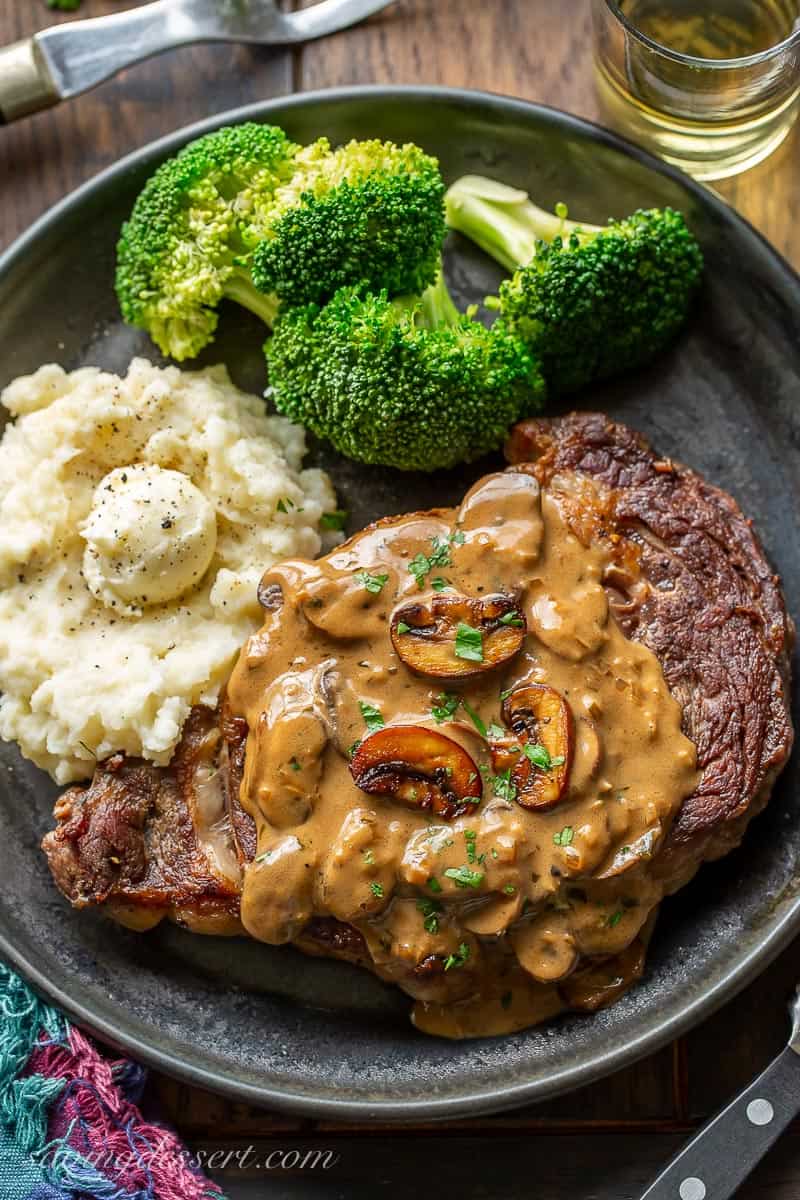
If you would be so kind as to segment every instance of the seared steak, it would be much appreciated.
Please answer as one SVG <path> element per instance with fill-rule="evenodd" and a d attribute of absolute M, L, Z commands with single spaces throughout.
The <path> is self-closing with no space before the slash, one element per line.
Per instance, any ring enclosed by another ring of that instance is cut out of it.
<path fill-rule="evenodd" d="M 44 838 L 43 846 L 58 887 L 78 909 L 91 904 L 105 904 L 117 919 L 138 929 L 150 927 L 166 916 L 199 930 L 211 932 L 242 932 L 238 919 L 242 872 L 233 837 L 234 824 L 244 821 L 251 832 L 252 824 L 239 807 L 237 793 L 241 775 L 243 731 L 211 708 L 195 707 L 185 725 L 182 740 L 168 769 L 117 754 L 98 766 L 89 787 L 72 787 L 59 798 L 54 813 L 59 825 Z"/>
<path fill-rule="evenodd" d="M 524 421 L 513 430 L 505 451 L 510 463 L 533 463 L 543 484 L 559 472 L 588 477 L 608 489 L 606 510 L 597 516 L 620 536 L 619 573 L 609 573 L 607 584 L 612 610 L 627 636 L 648 646 L 659 658 L 667 683 L 684 711 L 683 729 L 696 746 L 701 779 L 693 795 L 684 802 L 673 825 L 668 846 L 693 842 L 693 854 L 709 858 L 716 847 L 724 854 L 744 831 L 736 819 L 762 806 L 791 750 L 793 737 L 790 709 L 790 656 L 795 636 L 777 577 L 772 570 L 752 526 L 732 497 L 684 466 L 657 456 L 642 435 L 600 413 L 573 413 L 558 419 Z M 586 512 L 575 511 L 576 527 L 585 528 Z"/>
<path fill-rule="evenodd" d="M 280 877 L 268 924 L 259 924 L 247 899 L 241 910 L 245 930 L 268 941 L 292 941 L 303 949 L 364 965 L 407 990 L 430 1013 L 422 1023 L 435 1032 L 470 1034 L 483 1030 L 467 1006 L 455 1027 L 446 1013 L 476 995 L 485 1009 L 495 1006 L 489 1023 L 496 1031 L 531 1023 L 517 1003 L 522 965 L 538 982 L 537 1020 L 565 1005 L 590 1011 L 612 1000 L 641 973 L 645 945 L 661 895 L 682 886 L 705 860 L 717 857 L 739 843 L 748 822 L 765 803 L 793 742 L 789 707 L 789 658 L 794 632 L 774 572 L 735 501 L 689 469 L 658 457 L 645 440 L 603 415 L 584 413 L 518 425 L 506 449 L 522 495 L 525 481 L 556 497 L 565 528 L 603 565 L 601 581 L 618 627 L 657 658 L 676 707 L 676 760 L 686 755 L 677 722 L 696 749 L 697 769 L 679 804 L 645 817 L 602 778 L 602 749 L 593 768 L 589 840 L 583 844 L 574 812 L 540 828 L 551 848 L 544 880 L 535 871 L 523 906 L 520 866 L 503 875 L 484 898 L 495 915 L 480 924 L 471 889 L 495 868 L 467 827 L 468 863 L 443 874 L 457 884 L 442 900 L 467 901 L 464 919 L 424 888 L 415 892 L 402 839 L 388 875 L 373 875 L 371 898 L 348 915 L 351 896 L 340 890 L 346 856 L 371 853 L 360 832 L 338 820 L 316 840 L 323 843 L 293 876 Z M 314 565 L 278 567 L 263 583 L 266 629 L 250 643 L 231 686 L 241 703 L 242 677 L 266 670 L 263 692 L 302 717 L 287 763 L 280 760 L 271 725 L 257 710 L 194 711 L 172 765 L 164 770 L 118 757 L 100 765 L 89 788 L 71 788 L 56 805 L 57 828 L 42 843 L 58 887 L 77 906 L 104 904 L 115 918 L 140 928 L 167 917 L 197 930 L 239 933 L 242 874 L 264 863 L 261 902 L 269 893 L 269 857 L 283 853 L 308 816 L 305 792 L 319 800 L 325 778 L 368 826 L 387 804 L 419 802 L 417 787 L 405 785 L 397 738 L 381 760 L 377 738 L 364 738 L 349 771 L 346 756 L 353 734 L 348 715 L 353 667 L 343 652 L 332 668 L 326 657 L 312 680 L 304 707 L 297 708 L 294 671 L 270 665 L 285 650 L 283 626 L 294 619 L 332 656 L 338 638 L 358 639 L 342 580 L 383 546 L 387 564 L 409 560 L 408 571 L 421 571 L 414 540 L 455 520 L 475 536 L 475 512 L 505 476 L 490 477 L 472 491 L 455 516 L 446 510 L 378 522 Z M 423 605 L 397 566 L 394 614 L 364 608 L 372 627 L 387 634 L 414 674 L 437 677 L 458 628 L 484 628 L 483 648 L 499 658 L 518 655 L 515 678 L 491 683 L 507 732 L 478 719 L 490 747 L 495 800 L 485 782 L 479 818 L 519 821 L 520 807 L 551 809 L 564 801 L 562 777 L 584 770 L 592 738 L 581 744 L 574 764 L 549 743 L 546 716 L 529 767 L 513 742 L 525 737 L 522 698 L 547 691 L 537 674 L 559 634 L 548 631 L 553 597 L 536 594 L 526 610 L 528 623 L 542 616 L 540 652 L 518 652 L 526 632 L 510 589 L 479 600 L 475 563 L 460 573 L 465 600 L 450 579 Z M 454 821 L 449 846 L 461 837 L 461 822 L 478 826 L 481 785 L 471 774 L 456 805 L 444 775 L 412 773 L 423 789 L 421 804 L 440 822 Z M 505 535 L 506 581 L 519 564 L 519 597 L 532 571 L 520 542 Z M 389 926 L 383 919 L 397 877 L 397 901 L 427 933 Z M 472 744 L 452 713 L 456 770 Z M 460 676 L 476 669 L 454 662 L 440 689 L 464 687 Z M 553 917 L 536 942 L 536 955 L 519 931 Z M 389 577 L 361 572 L 365 592 L 379 594 Z M 265 762 L 279 780 L 260 812 Z M 407 719 L 405 706 L 386 712 L 388 727 Z M 490 996 L 479 990 L 487 971 L 500 980 Z M 443 538 L 431 536 L 440 563 L 450 560 Z M 578 713 L 577 745 L 592 721 Z M 585 914 L 564 924 L 565 908 Z M 618 838 L 613 822 L 631 818 Z"/>

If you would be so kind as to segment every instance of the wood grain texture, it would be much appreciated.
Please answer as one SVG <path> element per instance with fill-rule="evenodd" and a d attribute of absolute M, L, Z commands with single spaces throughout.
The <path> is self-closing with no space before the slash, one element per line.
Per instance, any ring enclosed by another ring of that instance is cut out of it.
<path fill-rule="evenodd" d="M 0 129 L 0 248 L 4 247 L 56 201 L 120 157 L 184 125 L 228 109 L 291 91 L 292 63 L 289 51 L 221 44 L 216 46 L 186 47 L 133 67 L 93 91 L 60 106 Z M 0 43 L 12 42 L 52 23 L 57 15 L 46 8 L 43 0 L 0 0 Z M 85 0 L 81 12 L 87 16 L 98 16 L 121 7 L 116 0 Z"/>
<path fill-rule="evenodd" d="M 470 87 L 512 95 L 557 107 L 585 118 L 604 123 L 594 86 L 592 63 L 591 13 L 589 0 L 485 0 L 471 4 L 456 0 L 399 0 L 391 8 L 360 27 L 327 42 L 306 47 L 302 55 L 299 83 L 303 89 L 369 83 L 434 83 L 457 87 Z M 772 158 L 744 176 L 719 183 L 715 188 L 771 241 L 796 267 L 800 267 L 800 125 Z"/>
<path fill-rule="evenodd" d="M 261 1149 L 336 1145 L 341 1164 L 331 1173 L 272 1173 L 268 1189 L 263 1174 L 228 1169 L 220 1174 L 233 1199 L 266 1195 L 373 1197 L 377 1181 L 397 1195 L 419 1183 L 419 1163 L 435 1163 L 434 1179 L 447 1180 L 449 1192 L 464 1196 L 536 1196 L 538 1200 L 633 1200 L 687 1132 L 763 1068 L 782 1043 L 786 1032 L 785 1001 L 800 972 L 799 942 L 739 998 L 676 1045 L 578 1093 L 512 1114 L 358 1138 L 352 1128 L 317 1124 L 228 1101 L 154 1074 L 147 1098 L 196 1146 L 209 1150 L 259 1143 Z M 295 52 L 222 46 L 185 49 L 137 67 L 69 104 L 0 130 L 0 247 L 6 245 L 61 196 L 124 154 L 180 126 L 237 105 L 295 90 L 361 83 L 430 83 L 479 88 L 543 102 L 594 120 L 600 118 L 591 69 L 589 0 L 479 0 L 398 0 L 386 12 L 355 29 Z M 745 176 L 720 185 L 718 190 L 800 268 L 800 133 L 798 129 L 773 158 Z M 789 1136 L 742 1191 L 742 1200 L 795 1200 L 800 1196 L 800 1137 Z M 12 41 L 58 19 L 40 0 L 0 0 L 0 42 Z M 116 8 L 119 0 L 84 0 L 82 15 L 98 15 Z M 501 1172 L 490 1183 L 475 1162 L 490 1161 Z"/>

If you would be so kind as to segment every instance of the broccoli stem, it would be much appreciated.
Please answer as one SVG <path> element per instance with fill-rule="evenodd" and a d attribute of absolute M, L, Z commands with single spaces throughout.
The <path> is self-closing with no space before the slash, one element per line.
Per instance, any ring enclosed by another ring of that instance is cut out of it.
<path fill-rule="evenodd" d="M 277 316 L 279 306 L 279 302 L 276 296 L 272 294 L 264 294 L 256 289 L 246 269 L 236 267 L 234 272 L 227 280 L 224 287 L 224 296 L 228 299 L 233 300 L 251 311 L 262 320 L 271 328 Z"/>
<path fill-rule="evenodd" d="M 442 325 L 453 326 L 459 323 L 461 319 L 461 314 L 456 307 L 450 295 L 441 266 L 435 280 L 423 293 L 421 298 L 422 302 L 421 311 L 422 321 L 427 328 L 434 329 Z"/>
<path fill-rule="evenodd" d="M 433 330 L 442 326 L 453 327 L 461 321 L 462 316 L 450 296 L 441 265 L 434 282 L 425 289 L 421 296 L 407 295 L 396 298 L 390 303 L 400 313 L 415 311 L 414 321 L 417 327 Z"/>
<path fill-rule="evenodd" d="M 462 233 L 508 270 L 513 271 L 527 264 L 534 258 L 538 241 L 550 243 L 558 236 L 564 238 L 576 232 L 583 243 L 602 231 L 602 227 L 568 220 L 566 206 L 558 205 L 555 215 L 533 204 L 525 192 L 479 176 L 464 176 L 451 186 L 446 196 L 447 223 L 449 227 Z"/>

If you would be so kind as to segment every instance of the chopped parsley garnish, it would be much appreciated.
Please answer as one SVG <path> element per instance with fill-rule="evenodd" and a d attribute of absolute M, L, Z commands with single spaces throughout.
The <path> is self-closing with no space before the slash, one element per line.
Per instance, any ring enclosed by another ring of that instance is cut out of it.
<path fill-rule="evenodd" d="M 465 536 L 462 531 L 456 531 L 445 539 L 435 536 L 431 539 L 432 549 L 429 554 L 418 553 L 408 564 L 408 570 L 415 578 L 420 589 L 424 587 L 426 577 L 433 569 L 452 566 L 450 550 L 451 543 L 458 545 L 464 544 Z M 443 577 L 436 577 L 430 585 L 434 590 L 439 591 L 451 586 Z"/>
<path fill-rule="evenodd" d="M 428 555 L 419 552 L 408 564 L 408 570 L 415 578 L 420 589 L 424 587 L 425 578 L 432 570 L 438 567 L 447 567 L 451 565 L 450 548 L 449 541 L 436 537 L 432 537 L 432 552 Z"/>
<path fill-rule="evenodd" d="M 435 877 L 428 878 L 427 885 L 433 893 L 441 893 L 443 889 L 441 885 Z"/>
<path fill-rule="evenodd" d="M 498 860 L 499 856 L 497 849 L 493 846 L 491 849 L 491 854 L 493 859 Z"/>
<path fill-rule="evenodd" d="M 466 700 L 462 701 L 463 707 L 479 734 L 486 739 L 487 733 L 486 725 L 475 710 L 474 710 Z"/>
<path fill-rule="evenodd" d="M 453 719 L 461 703 L 461 699 L 458 695 L 451 693 L 443 692 L 437 698 L 437 703 L 433 704 L 431 708 L 431 712 L 436 722 L 441 723 Z"/>
<path fill-rule="evenodd" d="M 508 895 L 511 896 L 516 893 L 516 886 L 510 883 L 503 886 L 503 892 Z"/>
<path fill-rule="evenodd" d="M 500 624 L 508 626 L 519 627 L 523 627 L 524 622 L 520 614 L 516 611 L 505 613 L 500 619 Z"/>
<path fill-rule="evenodd" d="M 368 733 L 373 733 L 383 728 L 385 724 L 383 716 L 378 708 L 366 702 L 359 701 L 359 706 L 361 713 L 366 725 Z"/>
<path fill-rule="evenodd" d="M 572 843 L 574 836 L 574 830 L 572 826 L 565 826 L 558 832 L 553 835 L 553 841 L 556 846 L 567 846 Z"/>
<path fill-rule="evenodd" d="M 478 662 L 483 662 L 483 639 L 481 631 L 461 621 L 456 628 L 455 651 L 455 656 L 461 659 Z"/>
<path fill-rule="evenodd" d="M 442 911 L 442 906 L 438 901 L 427 899 L 421 899 L 417 901 L 417 908 L 423 915 L 423 924 L 426 931 L 431 934 L 436 934 L 439 930 L 439 915 Z"/>
<path fill-rule="evenodd" d="M 367 865 L 374 865 L 375 860 L 374 855 L 372 849 L 365 849 L 363 852 L 364 860 Z"/>
<path fill-rule="evenodd" d="M 495 723 L 491 723 L 486 732 L 486 735 L 489 740 L 501 740 L 506 736 L 506 732 L 502 727 Z"/>
<path fill-rule="evenodd" d="M 451 565 L 450 549 L 450 543 L 453 539 L 452 537 L 442 538 L 435 536 L 431 539 L 433 550 L 430 558 L 433 566 L 447 566 Z"/>
<path fill-rule="evenodd" d="M 526 744 L 523 751 L 525 755 L 533 765 L 544 771 L 548 771 L 563 764 L 565 760 L 564 756 L 559 756 L 551 757 L 546 747 L 540 744 Z"/>
<path fill-rule="evenodd" d="M 363 570 L 355 573 L 355 578 L 365 590 L 372 594 L 379 594 L 383 587 L 388 582 L 389 574 L 374 574 Z"/>
<path fill-rule="evenodd" d="M 355 741 L 348 747 L 346 752 L 349 759 L 352 759 L 361 744 L 360 740 Z"/>
<path fill-rule="evenodd" d="M 382 884 L 378 882 L 372 882 L 370 885 L 370 889 L 374 897 L 379 898 L 383 898 L 384 894 L 384 890 Z"/>
<path fill-rule="evenodd" d="M 498 798 L 509 801 L 513 801 L 516 797 L 517 793 L 517 789 L 511 778 L 511 767 L 497 775 L 491 777 L 491 784 L 494 795 Z"/>
<path fill-rule="evenodd" d="M 413 574 L 421 591 L 424 586 L 425 577 L 431 569 L 430 560 L 424 555 L 419 553 L 408 563 L 408 571 Z"/>
<path fill-rule="evenodd" d="M 479 888 L 484 878 L 483 873 L 472 870 L 465 865 L 457 868 L 447 868 L 444 873 L 446 877 L 452 879 L 455 883 L 457 887 L 466 888 Z"/>
<path fill-rule="evenodd" d="M 503 703 L 512 693 L 514 689 L 507 689 L 500 692 L 500 699 Z"/>
<path fill-rule="evenodd" d="M 398 622 L 396 629 L 398 634 L 402 635 L 410 632 L 410 626 L 404 622 L 400 621 L 402 622 Z"/>
<path fill-rule="evenodd" d="M 477 835 L 475 831 L 471 830 L 465 830 L 464 833 L 467 849 L 467 858 L 469 863 L 474 863 L 477 857 L 476 850 L 476 843 Z"/>
<path fill-rule="evenodd" d="M 298 772 L 302 770 L 301 765 L 295 757 L 290 760 L 290 765 L 293 771 Z"/>
<path fill-rule="evenodd" d="M 617 910 L 607 918 L 607 926 L 610 928 L 614 928 L 621 920 L 623 916 L 622 910 Z"/>
<path fill-rule="evenodd" d="M 459 968 L 464 966 L 468 959 L 470 954 L 470 947 L 465 943 L 460 943 L 457 953 L 452 953 L 447 956 L 444 962 L 444 970 L 446 971 L 455 968 Z"/>
<path fill-rule="evenodd" d="M 320 519 L 320 523 L 323 529 L 341 531 L 345 526 L 350 513 L 346 510 L 334 510 L 334 511 L 323 513 Z"/>
<path fill-rule="evenodd" d="M 295 506 L 293 502 L 289 497 L 278 499 L 276 507 L 279 512 L 287 514 L 290 508 L 294 508 Z"/>

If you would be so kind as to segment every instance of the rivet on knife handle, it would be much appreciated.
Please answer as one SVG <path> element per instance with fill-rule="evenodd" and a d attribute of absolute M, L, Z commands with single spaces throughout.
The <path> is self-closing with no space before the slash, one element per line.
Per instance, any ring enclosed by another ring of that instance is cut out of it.
<path fill-rule="evenodd" d="M 60 98 L 46 64 L 39 53 L 33 38 L 28 38 L 0 48 L 0 117 L 3 122 L 8 122 L 54 105 Z"/>
<path fill-rule="evenodd" d="M 695 1136 L 644 1194 L 641 1200 L 730 1200 L 770 1147 L 800 1110 L 800 1056 L 788 1047 L 754 1082 Z"/>

